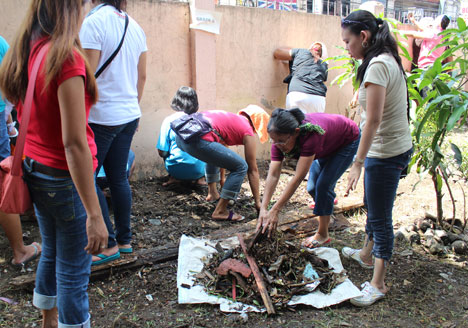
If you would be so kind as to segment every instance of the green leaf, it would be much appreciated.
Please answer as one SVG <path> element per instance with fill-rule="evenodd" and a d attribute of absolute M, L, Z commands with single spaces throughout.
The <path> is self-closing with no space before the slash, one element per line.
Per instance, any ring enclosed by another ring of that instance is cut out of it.
<path fill-rule="evenodd" d="M 443 129 L 447 122 L 447 120 L 449 117 L 451 113 L 451 108 L 446 106 L 442 106 L 444 107 L 439 108 L 439 117 L 437 127 L 438 125 L 438 129 Z"/>
<path fill-rule="evenodd" d="M 418 88 L 421 90 L 426 87 L 432 84 L 432 79 L 426 78 L 425 78 L 421 80 L 418 85 Z"/>
<path fill-rule="evenodd" d="M 423 118 L 419 123 L 417 130 L 415 133 L 415 136 L 418 143 L 420 140 L 420 136 L 423 128 L 425 124 L 430 117 L 435 111 L 438 108 L 436 107 L 432 107 L 432 108 L 428 110 L 425 114 Z"/>
<path fill-rule="evenodd" d="M 458 31 L 461 32 L 465 31 L 466 29 L 466 24 L 464 20 L 460 17 L 457 18 Z"/>
<path fill-rule="evenodd" d="M 442 177 L 438 172 L 437 174 L 437 190 L 440 192 L 442 189 Z"/>
<path fill-rule="evenodd" d="M 418 104 L 421 104 L 423 101 L 419 93 L 419 92 L 414 89 L 408 89 L 408 90 L 410 94 L 410 98 L 416 100 Z"/>
<path fill-rule="evenodd" d="M 453 143 L 451 143 L 451 148 L 454 154 L 454 158 L 456 162 L 459 167 L 460 168 L 462 164 L 463 160 L 463 156 L 461 151 L 457 145 Z"/>
<path fill-rule="evenodd" d="M 443 130 L 440 130 L 436 132 L 433 137 L 431 144 L 431 149 L 436 149 L 437 147 L 437 146 L 439 139 L 443 132 Z"/>
<path fill-rule="evenodd" d="M 467 104 L 465 104 L 463 105 L 458 107 L 454 110 L 452 114 L 448 120 L 447 125 L 447 131 L 451 131 L 459 120 L 461 116 L 465 113 L 466 115 Z"/>
<path fill-rule="evenodd" d="M 412 74 L 407 77 L 407 82 L 410 87 L 410 83 L 413 84 L 413 81 L 417 79 L 418 77 L 419 79 L 420 74 L 419 73 L 413 74 Z"/>
<path fill-rule="evenodd" d="M 450 94 L 444 94 L 446 95 L 441 95 L 432 100 L 428 105 L 429 107 L 439 105 L 444 101 L 452 98 L 456 97 L 456 95 Z"/>
<path fill-rule="evenodd" d="M 439 92 L 440 95 L 444 95 L 450 92 L 450 88 L 446 84 L 441 81 L 437 79 L 437 80 L 434 81 L 434 83 L 436 87 Z"/>
<path fill-rule="evenodd" d="M 433 67 L 433 68 L 435 76 L 436 76 L 442 72 L 442 66 L 441 59 L 439 58 L 434 62 Z"/>
<path fill-rule="evenodd" d="M 407 49 L 408 48 L 404 46 L 402 42 L 398 41 L 397 42 L 397 43 L 400 49 L 403 53 L 403 55 L 408 61 L 412 62 L 413 60 L 413 59 L 410 55 Z"/>

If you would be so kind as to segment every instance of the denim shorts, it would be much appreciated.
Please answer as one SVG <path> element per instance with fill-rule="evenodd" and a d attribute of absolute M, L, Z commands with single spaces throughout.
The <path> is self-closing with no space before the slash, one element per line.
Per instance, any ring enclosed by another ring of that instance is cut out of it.
<path fill-rule="evenodd" d="M 413 149 L 411 149 L 397 156 L 383 159 L 377 158 L 366 158 L 365 162 L 364 185 L 364 202 L 368 212 L 367 214 L 366 231 L 370 241 L 374 240 L 373 253 L 376 258 L 380 258 L 389 261 L 392 254 L 394 236 L 392 218 L 392 211 L 401 173 L 409 163 L 412 155 Z"/>

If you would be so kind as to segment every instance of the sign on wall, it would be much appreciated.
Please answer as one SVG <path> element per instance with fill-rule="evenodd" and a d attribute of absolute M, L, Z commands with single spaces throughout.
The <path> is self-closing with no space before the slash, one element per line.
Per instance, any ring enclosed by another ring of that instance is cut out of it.
<path fill-rule="evenodd" d="M 466 21 L 468 21 L 468 0 L 461 0 L 460 3 L 460 13 L 462 18 Z"/>
<path fill-rule="evenodd" d="M 221 18 L 222 14 L 217 12 L 208 10 L 204 10 L 196 8 L 192 5 L 190 9 L 192 21 L 189 28 L 202 30 L 210 33 L 219 34 L 220 32 L 220 26 Z"/>

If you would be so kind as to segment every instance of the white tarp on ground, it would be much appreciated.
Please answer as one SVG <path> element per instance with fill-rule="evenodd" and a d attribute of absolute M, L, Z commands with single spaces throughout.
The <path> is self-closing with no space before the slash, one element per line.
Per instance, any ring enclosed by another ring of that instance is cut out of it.
<path fill-rule="evenodd" d="M 177 280 L 178 292 L 178 302 L 181 304 L 193 304 L 200 303 L 219 304 L 222 312 L 262 312 L 266 309 L 260 309 L 256 307 L 237 302 L 233 302 L 227 299 L 211 295 L 206 292 L 203 286 L 195 285 L 194 287 L 195 275 L 202 271 L 204 264 L 213 254 L 217 252 L 215 248 L 216 241 L 199 239 L 182 235 L 180 242 L 179 250 Z M 294 296 L 288 304 L 291 305 L 304 304 L 319 308 L 330 306 L 361 295 L 359 290 L 348 278 L 346 281 L 335 287 L 330 294 L 324 294 L 317 290 L 305 295 Z M 332 248 L 321 247 L 313 250 L 318 256 L 327 260 L 335 272 L 341 272 L 343 269 L 338 251 Z M 234 237 L 221 242 L 222 247 L 226 249 L 237 247 L 239 241 Z M 182 285 L 187 286 L 191 286 L 191 288 L 182 287 Z"/>

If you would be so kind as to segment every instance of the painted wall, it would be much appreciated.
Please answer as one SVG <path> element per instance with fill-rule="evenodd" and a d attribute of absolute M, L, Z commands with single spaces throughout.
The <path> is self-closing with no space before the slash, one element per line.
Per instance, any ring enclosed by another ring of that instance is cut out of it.
<path fill-rule="evenodd" d="M 215 10 L 222 13 L 221 33 L 215 37 L 216 45 L 216 82 L 216 108 L 234 112 L 250 104 L 259 104 L 269 112 L 276 107 L 284 106 L 287 86 L 281 82 L 288 73 L 287 63 L 274 60 L 272 55 L 275 48 L 280 46 L 307 47 L 314 41 L 321 40 L 327 45 L 329 57 L 342 52 L 335 45 L 342 46 L 339 17 L 293 12 L 276 11 L 258 8 L 219 6 Z M 152 175 L 163 174 L 163 162 L 159 157 L 155 148 L 160 125 L 163 119 L 172 112 L 169 105 L 176 90 L 182 85 L 192 85 L 192 63 L 193 45 L 189 28 L 190 16 L 188 3 L 173 3 L 150 0 L 129 0 L 127 11 L 145 30 L 148 44 L 148 78 L 141 106 L 143 113 L 139 130 L 135 136 L 132 147 L 136 153 L 137 163 L 135 178 L 139 179 Z M 30 0 L 0 0 L 3 13 L 0 23 L 0 33 L 10 44 L 28 6 Z M 342 113 L 352 95 L 351 86 L 340 89 L 336 86 L 329 86 L 327 97 L 327 113 Z M 264 145 L 259 148 L 258 157 L 268 158 L 270 146 Z M 329 74 L 329 83 L 337 75 L 338 71 L 332 70 Z M 197 68 L 197 74 L 203 74 L 203 69 Z"/>

